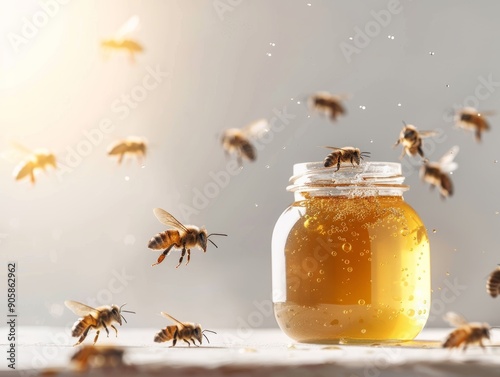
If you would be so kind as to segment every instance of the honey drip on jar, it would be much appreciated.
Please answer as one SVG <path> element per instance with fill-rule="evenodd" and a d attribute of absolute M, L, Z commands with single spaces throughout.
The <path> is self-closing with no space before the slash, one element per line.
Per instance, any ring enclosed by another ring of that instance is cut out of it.
<path fill-rule="evenodd" d="M 429 242 L 425 228 L 416 212 L 399 196 L 363 196 L 357 197 L 335 196 L 305 196 L 303 200 L 297 201 L 282 215 L 288 224 L 296 218 L 284 242 L 284 255 L 281 259 L 285 276 L 281 289 L 285 293 L 282 300 L 275 300 L 275 312 L 279 325 L 288 336 L 301 342 L 337 343 L 411 340 L 421 331 L 428 317 L 430 308 L 430 277 Z"/>

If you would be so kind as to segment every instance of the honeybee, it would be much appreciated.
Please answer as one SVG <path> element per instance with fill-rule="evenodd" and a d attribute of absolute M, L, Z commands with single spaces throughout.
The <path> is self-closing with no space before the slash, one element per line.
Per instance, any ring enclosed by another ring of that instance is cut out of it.
<path fill-rule="evenodd" d="M 337 172 L 340 168 L 341 163 L 346 162 L 350 162 L 354 167 L 354 162 L 359 166 L 361 159 L 364 159 L 364 157 L 370 157 L 370 152 L 361 152 L 359 148 L 349 147 L 351 146 L 340 148 L 327 146 L 324 148 L 328 148 L 333 150 L 324 160 L 324 166 L 329 167 L 337 165 Z"/>
<path fill-rule="evenodd" d="M 55 155 L 46 149 L 36 149 L 29 154 L 22 162 L 18 164 L 14 170 L 13 175 L 16 180 L 21 180 L 25 178 L 25 177 L 29 177 L 32 184 L 35 184 L 35 175 L 37 170 L 41 170 L 45 171 L 48 166 L 52 166 L 53 168 L 57 168 L 56 163 L 56 159 Z"/>
<path fill-rule="evenodd" d="M 114 143 L 108 147 L 108 156 L 114 156 L 118 155 L 118 163 L 120 164 L 124 158 L 125 154 L 136 155 L 139 163 L 141 163 L 146 154 L 147 148 L 147 144 L 145 139 L 133 136 L 118 141 Z"/>
<path fill-rule="evenodd" d="M 410 156 L 414 156 L 418 153 L 423 159 L 424 155 L 422 148 L 422 139 L 425 138 L 437 135 L 437 131 L 418 131 L 414 125 L 404 123 L 404 127 L 400 133 L 399 138 L 394 145 L 394 148 L 400 144 L 404 145 L 400 158 L 402 159 L 406 153 Z"/>
<path fill-rule="evenodd" d="M 490 126 L 485 117 L 485 115 L 491 115 L 492 112 L 480 112 L 476 109 L 471 107 L 465 107 L 457 112 L 455 116 L 455 122 L 457 127 L 462 128 L 466 130 L 471 130 L 475 132 L 475 138 L 477 142 L 481 142 L 481 132 L 490 130 Z"/>
<path fill-rule="evenodd" d="M 81 372 L 88 370 L 90 368 L 104 368 L 108 367 L 112 368 L 126 365 L 123 360 L 125 350 L 119 347 L 86 345 L 77 350 L 72 356 L 70 360 L 75 369 Z"/>
<path fill-rule="evenodd" d="M 339 116 L 346 114 L 346 110 L 340 101 L 344 98 L 342 96 L 334 95 L 327 92 L 317 92 L 309 97 L 308 103 L 310 108 L 329 117 L 332 121 L 336 121 Z"/>
<path fill-rule="evenodd" d="M 462 346 L 464 351 L 467 349 L 468 345 L 478 343 L 484 350 L 484 346 L 482 342 L 483 339 L 490 339 L 490 331 L 491 327 L 486 323 L 469 323 L 459 314 L 453 312 L 449 312 L 442 318 L 457 328 L 450 333 L 442 345 L 443 348 L 458 348 Z"/>
<path fill-rule="evenodd" d="M 139 18 L 136 14 L 127 21 L 122 25 L 113 38 L 108 39 L 101 42 L 101 46 L 106 49 L 124 50 L 128 51 L 131 61 L 134 62 L 135 60 L 135 54 L 143 51 L 144 49 L 142 45 L 138 42 L 132 39 L 126 38 L 126 36 L 136 30 L 139 24 Z"/>
<path fill-rule="evenodd" d="M 185 226 L 182 224 L 169 213 L 160 208 L 155 208 L 153 211 L 156 217 L 161 223 L 176 228 L 167 230 L 158 234 L 151 238 L 148 244 L 148 248 L 155 250 L 165 249 L 159 257 L 156 263 L 151 266 L 159 265 L 165 258 L 173 247 L 182 248 L 181 256 L 178 264 L 176 268 L 180 267 L 187 250 L 187 260 L 186 265 L 189 263 L 191 254 L 190 248 L 197 246 L 205 252 L 207 247 L 207 240 L 210 241 L 217 249 L 217 245 L 208 238 L 213 235 L 226 236 L 226 234 L 212 233 L 207 235 L 207 231 L 203 226 L 201 229 L 192 225 Z"/>
<path fill-rule="evenodd" d="M 500 267 L 497 267 L 489 276 L 486 287 L 487 291 L 493 298 L 497 297 L 500 293 Z"/>
<path fill-rule="evenodd" d="M 116 322 L 122 326 L 122 319 L 127 323 L 125 317 L 121 314 L 122 312 L 131 313 L 136 313 L 131 311 L 121 310 L 125 303 L 119 307 L 117 305 L 105 306 L 101 306 L 97 308 L 93 308 L 84 304 L 74 301 L 65 301 L 65 304 L 72 312 L 81 317 L 74 324 L 72 328 L 72 337 L 80 337 L 75 346 L 83 342 L 87 335 L 90 329 L 96 329 L 96 333 L 93 345 L 97 342 L 101 329 L 104 328 L 109 338 L 109 331 L 107 325 L 114 329 L 117 337 L 118 331 L 112 323 Z"/>
<path fill-rule="evenodd" d="M 431 189 L 435 186 L 439 187 L 440 192 L 442 199 L 453 195 L 453 185 L 448 173 L 454 171 L 458 167 L 457 163 L 453 161 L 459 150 L 459 146 L 454 146 L 437 162 L 431 162 L 427 159 L 424 159 L 423 164 L 420 170 L 420 176 L 422 180 L 430 184 Z"/>
<path fill-rule="evenodd" d="M 216 332 L 207 329 L 203 330 L 199 324 L 184 322 L 184 323 L 179 321 L 170 315 L 164 312 L 161 312 L 162 315 L 177 324 L 169 326 L 155 334 L 154 341 L 158 343 L 166 342 L 170 340 L 174 340 L 172 346 L 175 346 L 178 340 L 182 340 L 190 346 L 189 341 L 192 341 L 193 345 L 198 346 L 194 341 L 197 340 L 201 346 L 202 342 L 202 335 L 206 338 L 207 342 L 210 343 L 209 338 L 203 333 L 208 332 L 216 334 Z"/>
<path fill-rule="evenodd" d="M 265 132 L 269 131 L 269 122 L 265 119 L 261 119 L 247 125 L 241 129 L 233 128 L 228 129 L 223 132 L 221 139 L 222 146 L 226 154 L 236 154 L 239 165 L 242 166 L 242 157 L 250 161 L 255 161 L 256 157 L 256 151 L 254 146 L 252 143 L 252 139 L 258 138 Z"/>

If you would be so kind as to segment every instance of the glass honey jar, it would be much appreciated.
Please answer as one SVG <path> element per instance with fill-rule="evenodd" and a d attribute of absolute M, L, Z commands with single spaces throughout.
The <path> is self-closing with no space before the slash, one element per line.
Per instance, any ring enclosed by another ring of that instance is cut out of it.
<path fill-rule="evenodd" d="M 369 162 L 356 166 L 347 165 L 339 167 L 325 168 L 321 162 L 296 164 L 287 190 L 294 193 L 295 200 L 278 219 L 272 236 L 272 269 L 273 299 L 276 319 L 283 332 L 296 341 L 312 343 L 362 343 L 412 340 L 424 327 L 430 311 L 430 265 L 429 242 L 425 226 L 416 212 L 403 200 L 403 192 L 407 190 L 399 163 Z"/>

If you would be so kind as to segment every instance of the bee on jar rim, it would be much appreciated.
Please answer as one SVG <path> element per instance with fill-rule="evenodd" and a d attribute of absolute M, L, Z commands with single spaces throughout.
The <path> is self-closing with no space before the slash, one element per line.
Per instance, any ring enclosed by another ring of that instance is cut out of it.
<path fill-rule="evenodd" d="M 323 114 L 328 117 L 335 122 L 339 116 L 346 114 L 346 110 L 341 101 L 344 99 L 344 96 L 334 95 L 327 92 L 317 92 L 309 97 L 308 102 L 310 108 L 315 111 Z"/>
<path fill-rule="evenodd" d="M 464 352 L 470 344 L 479 344 L 483 349 L 485 348 L 482 342 L 485 339 L 490 340 L 490 331 L 491 327 L 486 323 L 469 323 L 459 314 L 453 312 L 449 312 L 442 318 L 457 328 L 448 335 L 448 336 L 442 345 L 443 348 L 457 348 L 462 347 Z"/>
<path fill-rule="evenodd" d="M 22 147 L 24 151 L 29 152 L 29 155 L 21 162 L 17 165 L 13 172 L 13 175 L 16 181 L 29 177 L 32 184 L 35 184 L 35 176 L 37 171 L 41 170 L 45 171 L 47 167 L 57 168 L 55 155 L 47 149 L 36 149 L 32 151 L 27 150 L 26 148 Z"/>
<path fill-rule="evenodd" d="M 131 61 L 131 62 L 135 62 L 135 54 L 143 51 L 144 49 L 142 45 L 138 42 L 134 40 L 127 37 L 131 33 L 136 30 L 139 24 L 139 17 L 136 15 L 134 15 L 122 25 L 118 31 L 116 32 L 114 37 L 102 41 L 101 44 L 102 47 L 107 50 L 111 49 L 118 50 L 123 50 L 128 51 Z"/>
<path fill-rule="evenodd" d="M 449 173 L 457 169 L 458 165 L 457 163 L 453 161 L 459 150 L 459 146 L 454 146 L 437 162 L 431 162 L 427 159 L 424 159 L 422 167 L 420 169 L 420 176 L 423 181 L 429 183 L 431 189 L 434 187 L 439 187 L 440 194 L 443 199 L 453 195 L 453 191 L 454 191 L 452 182 L 449 176 Z"/>
<path fill-rule="evenodd" d="M 260 119 L 240 129 L 234 128 L 226 129 L 223 133 L 221 139 L 222 146 L 226 155 L 235 154 L 240 166 L 242 165 L 242 159 L 244 158 L 250 161 L 256 161 L 256 149 L 251 140 L 261 137 L 264 133 L 269 131 L 269 122 L 265 119 Z"/>
<path fill-rule="evenodd" d="M 492 115 L 494 112 L 480 112 L 476 109 L 471 107 L 465 107 L 457 112 L 455 116 L 455 122 L 456 126 L 463 129 L 468 130 L 474 131 L 476 141 L 479 142 L 481 141 L 482 132 L 487 131 L 491 128 L 488 122 L 485 117 L 485 115 Z"/>
<path fill-rule="evenodd" d="M 76 351 L 72 356 L 70 360 L 75 369 L 81 372 L 86 371 L 91 368 L 108 368 L 121 367 L 126 365 L 123 360 L 125 351 L 123 348 L 108 346 L 103 346 L 85 345 Z"/>
<path fill-rule="evenodd" d="M 336 171 L 339 171 L 341 163 L 346 163 L 350 162 L 353 167 L 355 162 L 358 166 L 361 160 L 366 157 L 370 157 L 370 152 L 361 152 L 360 149 L 348 146 L 346 147 L 340 148 L 328 146 L 324 147 L 330 149 L 334 150 L 324 159 L 324 167 L 330 167 L 336 165 L 337 167 Z"/>
<path fill-rule="evenodd" d="M 499 266 L 492 272 L 491 273 L 488 278 L 486 287 L 487 291 L 493 298 L 497 297 L 500 293 L 500 266 Z"/>
<path fill-rule="evenodd" d="M 197 340 L 201 346 L 202 342 L 202 335 L 206 338 L 207 342 L 210 343 L 209 338 L 203 333 L 208 332 L 216 334 L 216 332 L 207 329 L 203 330 L 199 324 L 192 323 L 186 322 L 181 322 L 165 312 L 160 312 L 164 317 L 169 319 L 175 323 L 175 325 L 168 326 L 157 333 L 154 338 L 154 341 L 158 343 L 166 342 L 170 340 L 174 340 L 172 346 L 176 345 L 177 341 L 182 340 L 190 346 L 189 340 L 196 346 L 200 346 L 195 343 L 195 340 Z"/>
<path fill-rule="evenodd" d="M 131 311 L 121 310 L 125 303 L 119 307 L 116 305 L 106 306 L 102 306 L 95 308 L 86 305 L 75 301 L 65 301 L 65 304 L 72 312 L 81 317 L 74 324 L 72 328 L 72 337 L 80 337 L 78 341 L 74 346 L 78 345 L 82 343 L 91 329 L 95 329 L 96 333 L 93 345 L 97 342 L 101 329 L 104 328 L 109 338 L 109 331 L 107 325 L 114 329 L 117 337 L 118 331 L 112 323 L 116 322 L 122 326 L 122 319 L 127 323 L 125 317 L 121 314 L 122 312 L 131 313 L 136 313 Z"/>
<path fill-rule="evenodd" d="M 404 157 L 405 153 L 409 156 L 416 156 L 417 152 L 423 159 L 424 153 L 422 149 L 422 139 L 425 138 L 435 136 L 438 134 L 436 131 L 418 131 L 414 125 L 404 123 L 404 127 L 400 133 L 399 138 L 394 145 L 395 148 L 401 143 L 403 147 L 402 153 L 400 157 L 401 159 Z"/>
<path fill-rule="evenodd" d="M 147 150 L 147 143 L 145 139 L 134 136 L 130 136 L 122 140 L 120 140 L 114 143 L 109 147 L 107 152 L 109 156 L 114 156 L 118 155 L 118 163 L 120 164 L 126 154 L 136 155 L 139 163 L 142 163 L 142 159 L 145 157 Z"/>
<path fill-rule="evenodd" d="M 187 251 L 187 260 L 186 265 L 189 263 L 191 255 L 191 248 L 197 247 L 206 252 L 207 244 L 209 240 L 217 249 L 217 245 L 208 238 L 213 235 L 224 236 L 228 236 L 225 234 L 215 233 L 207 234 L 207 230 L 203 227 L 201 228 L 191 225 L 183 225 L 169 213 L 160 208 L 155 208 L 153 211 L 157 219 L 163 224 L 173 227 L 175 229 L 170 229 L 160 233 L 151 238 L 148 244 L 148 248 L 155 250 L 165 249 L 156 262 L 152 266 L 160 264 L 165 258 L 173 247 L 182 249 L 177 269 L 181 264 Z"/>

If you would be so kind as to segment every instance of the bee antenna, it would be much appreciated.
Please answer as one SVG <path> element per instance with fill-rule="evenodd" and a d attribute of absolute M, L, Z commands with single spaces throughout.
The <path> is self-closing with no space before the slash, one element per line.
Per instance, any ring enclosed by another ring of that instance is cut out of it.
<path fill-rule="evenodd" d="M 406 125 L 407 127 L 407 124 L 403 119 L 402 121 L 405 127 Z"/>
<path fill-rule="evenodd" d="M 131 314 L 136 314 L 136 312 L 123 310 L 120 312 L 133 313 Z"/>
<path fill-rule="evenodd" d="M 124 316 L 121 314 L 120 314 L 122 319 L 127 323 L 128 323 Z"/>
<path fill-rule="evenodd" d="M 209 242 L 210 241 L 217 249 L 219 247 L 211 240 L 207 238 Z"/>
<path fill-rule="evenodd" d="M 202 333 L 207 332 L 214 333 L 212 334 L 217 334 L 217 332 L 211 330 L 205 329 L 202 331 Z"/>
<path fill-rule="evenodd" d="M 227 236 L 227 234 L 213 233 L 210 234 L 206 237 L 208 238 L 213 235 L 223 236 Z"/>

